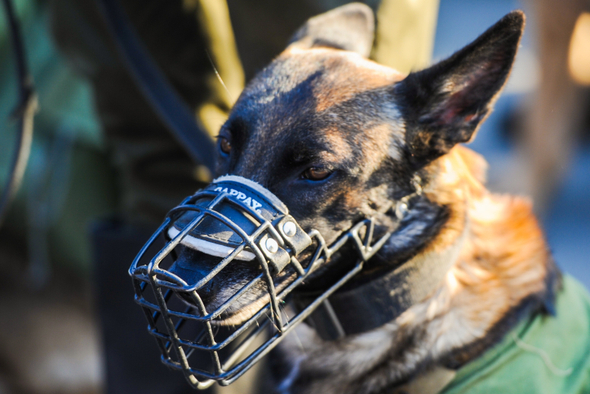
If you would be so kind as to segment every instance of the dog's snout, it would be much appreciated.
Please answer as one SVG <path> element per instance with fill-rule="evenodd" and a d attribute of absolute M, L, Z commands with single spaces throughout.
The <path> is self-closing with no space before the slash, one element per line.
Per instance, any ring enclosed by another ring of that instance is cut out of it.
<path fill-rule="evenodd" d="M 234 260 L 229 267 L 225 268 L 205 282 L 200 284 L 195 290 L 206 308 L 208 313 L 210 313 L 230 299 L 233 294 L 246 283 L 255 278 L 259 272 L 259 268 L 251 261 L 246 261 Z M 168 271 L 181 279 L 190 287 L 197 285 L 213 271 L 220 262 L 221 258 L 196 251 L 187 247 L 181 247 L 177 258 Z M 189 304 L 198 308 L 200 305 L 196 305 L 192 291 L 187 292 L 178 292 L 179 297 Z"/>

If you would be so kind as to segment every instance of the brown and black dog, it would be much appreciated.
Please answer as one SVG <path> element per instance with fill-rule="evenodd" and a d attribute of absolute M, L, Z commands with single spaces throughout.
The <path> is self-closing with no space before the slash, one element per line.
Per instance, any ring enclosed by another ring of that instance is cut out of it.
<path fill-rule="evenodd" d="M 353 281 L 366 281 L 415 260 L 427 261 L 447 253 L 450 267 L 439 286 L 392 321 L 376 329 L 334 341 L 322 341 L 304 327 L 298 330 L 304 346 L 287 338 L 275 353 L 279 387 L 281 392 L 330 393 L 382 393 L 417 376 L 436 365 L 455 370 L 483 354 L 522 319 L 533 314 L 551 312 L 562 277 L 553 262 L 528 199 L 490 194 L 484 186 L 486 163 L 479 155 L 457 144 L 470 141 L 490 111 L 511 70 L 524 27 L 524 15 L 520 12 L 510 13 L 466 47 L 449 58 L 422 71 L 404 75 L 367 59 L 373 43 L 374 21 L 370 8 L 355 3 L 311 19 L 296 34 L 287 49 L 253 79 L 237 101 L 219 135 L 217 173 L 238 175 L 259 183 L 281 199 L 304 230 L 318 229 L 329 244 L 362 218 L 377 217 L 379 232 L 398 223 L 391 205 L 421 188 L 396 232 Z M 208 304 L 235 292 L 249 278 L 248 268 L 235 267 L 231 280 L 217 282 Z M 327 285 L 340 266 L 347 266 L 347 255 L 343 252 L 317 271 L 310 283 L 317 288 Z M 235 325 L 255 314 L 264 300 L 254 293 L 225 321 Z M 293 279 L 288 271 L 278 281 L 279 288 Z"/>

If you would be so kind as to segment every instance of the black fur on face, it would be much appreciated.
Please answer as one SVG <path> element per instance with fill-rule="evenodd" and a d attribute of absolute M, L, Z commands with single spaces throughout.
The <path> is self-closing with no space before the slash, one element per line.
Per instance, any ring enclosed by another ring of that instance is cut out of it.
<path fill-rule="evenodd" d="M 330 29 L 331 23 L 336 31 L 342 28 L 342 18 L 352 19 L 358 26 L 368 19 L 349 10 L 339 17 L 336 11 L 315 18 L 299 31 L 290 47 L 253 80 L 241 95 L 220 132 L 220 146 L 217 163 L 217 175 L 234 174 L 256 181 L 281 199 L 304 230 L 318 229 L 329 243 L 334 242 L 341 234 L 363 218 L 376 215 L 380 232 L 397 227 L 398 220 L 390 208 L 397 200 L 415 191 L 412 180 L 417 173 L 425 187 L 429 180 L 425 166 L 458 143 L 470 140 L 480 123 L 490 111 L 495 97 L 507 79 L 522 32 L 525 17 L 519 11 L 509 14 L 475 41 L 448 59 L 404 79 L 395 71 L 375 64 L 357 53 L 341 50 L 363 48 L 372 32 L 352 35 L 359 43 L 346 43 L 347 34 L 336 34 Z M 444 209 L 422 196 L 409 212 L 399 231 L 394 234 L 372 265 L 394 266 L 415 254 L 440 229 L 447 217 Z M 214 304 L 255 275 L 256 269 L 245 264 L 236 264 L 231 273 L 232 278 L 213 278 L 210 302 Z M 262 297 L 266 289 L 261 285 L 244 303 L 236 306 L 234 311 Z M 344 267 L 353 254 L 345 253 L 331 260 L 330 265 Z M 278 288 L 293 279 L 292 271 L 286 270 L 276 279 Z M 328 176 L 315 180 L 308 176 L 310 169 L 319 170 Z M 330 44 L 332 37 L 339 37 L 338 43 Z"/>

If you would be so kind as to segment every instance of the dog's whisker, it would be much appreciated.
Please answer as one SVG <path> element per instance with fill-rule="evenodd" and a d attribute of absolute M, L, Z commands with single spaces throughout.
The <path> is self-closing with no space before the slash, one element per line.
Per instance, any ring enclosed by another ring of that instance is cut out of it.
<path fill-rule="evenodd" d="M 276 325 L 274 321 L 269 315 L 265 313 L 264 315 L 271 323 L 277 331 L 280 331 L 278 327 Z"/>
<path fill-rule="evenodd" d="M 295 329 L 293 330 L 292 330 L 294 337 L 295 338 L 297 342 L 299 347 L 304 355 L 307 356 L 307 353 L 299 336 L 296 329 Z M 279 304 L 279 308 L 281 312 L 284 316 L 286 321 L 287 319 L 288 321 L 288 316 L 285 310 L 285 307 L 281 304 Z"/>

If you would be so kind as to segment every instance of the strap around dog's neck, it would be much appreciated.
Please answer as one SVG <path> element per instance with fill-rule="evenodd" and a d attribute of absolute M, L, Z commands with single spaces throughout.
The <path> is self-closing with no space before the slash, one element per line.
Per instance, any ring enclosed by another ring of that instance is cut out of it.
<path fill-rule="evenodd" d="M 419 254 L 388 273 L 353 289 L 336 293 L 311 315 L 310 322 L 322 338 L 326 340 L 333 340 L 348 335 L 362 333 L 379 327 L 392 321 L 413 305 L 423 301 L 440 287 L 452 265 L 456 262 L 465 239 L 468 228 L 466 223 L 463 232 L 454 243 L 442 251 Z"/>

